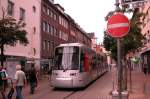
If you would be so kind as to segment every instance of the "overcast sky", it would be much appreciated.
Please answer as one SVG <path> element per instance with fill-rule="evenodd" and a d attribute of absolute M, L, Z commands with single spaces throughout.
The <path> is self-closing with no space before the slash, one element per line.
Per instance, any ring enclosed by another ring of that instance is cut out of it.
<path fill-rule="evenodd" d="M 62 7 L 64 7 L 66 13 L 70 15 L 86 32 L 95 32 L 95 34 L 98 39 L 98 43 L 103 41 L 103 32 L 105 28 L 106 30 L 106 24 L 107 24 L 104 19 L 104 18 L 110 10 L 111 11 L 115 9 L 115 0 L 55 0 L 55 3 L 59 3 Z"/>

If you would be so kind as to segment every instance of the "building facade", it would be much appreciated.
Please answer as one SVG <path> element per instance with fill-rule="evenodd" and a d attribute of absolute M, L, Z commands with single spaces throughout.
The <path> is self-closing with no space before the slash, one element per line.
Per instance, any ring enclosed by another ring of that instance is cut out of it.
<path fill-rule="evenodd" d="M 150 2 L 148 1 L 146 2 L 145 2 L 143 7 L 140 8 L 140 10 L 144 15 L 141 19 L 142 23 L 143 23 L 141 27 L 142 31 L 142 33 L 145 37 L 145 40 L 143 41 L 144 45 L 142 49 L 141 50 L 142 65 L 142 69 L 143 69 L 145 73 L 150 73 Z"/>
<path fill-rule="evenodd" d="M 2 13 L 3 15 L 2 9 L 4 9 L 5 15 L 11 17 L 12 17 L 16 19 L 16 22 L 21 20 L 22 21 L 26 24 L 25 29 L 27 32 L 27 37 L 29 42 L 30 43 L 25 46 L 18 44 L 17 45 L 13 47 L 7 46 L 5 46 L 5 50 L 4 54 L 8 56 L 7 60 L 8 59 L 10 58 L 20 61 L 25 61 L 32 60 L 34 59 L 39 60 L 41 55 L 40 54 L 41 51 L 40 50 L 41 46 L 40 41 L 41 41 L 40 34 L 40 26 L 41 8 L 41 1 L 39 0 L 30 0 L 30 2 L 25 0 L 0 0 L 0 16 L 2 19 Z"/>
<path fill-rule="evenodd" d="M 86 34 L 86 32 L 76 23 L 75 22 L 69 15 L 64 12 L 64 8 L 60 5 L 58 4 L 54 4 L 54 1 L 46 0 L 42 0 L 41 17 L 41 40 L 42 44 L 41 51 L 41 58 L 44 59 L 49 59 L 53 58 L 54 50 L 55 47 L 61 43 L 78 42 L 83 43 L 89 46 L 90 46 L 91 40 Z"/>
<path fill-rule="evenodd" d="M 1 11 L 2 7 L 6 13 L 6 15 L 15 18 L 17 21 L 21 20 L 26 23 L 26 25 L 25 29 L 27 32 L 27 36 L 29 43 L 27 46 L 25 46 L 18 44 L 15 47 L 5 46 L 5 55 L 9 56 L 10 59 L 14 58 L 18 61 L 22 61 L 23 60 L 25 64 L 23 65 L 27 65 L 35 63 L 41 68 L 41 65 L 46 66 L 44 65 L 49 65 L 49 60 L 53 58 L 54 52 L 54 48 L 61 43 L 74 42 L 78 42 L 83 43 L 90 47 L 91 47 L 91 39 L 89 38 L 84 30 L 67 14 L 64 12 L 64 8 L 60 5 L 59 4 L 55 4 L 53 0 L 29 0 L 31 1 L 25 0 L 0 0 L 0 18 L 2 18 L 2 9 Z"/>

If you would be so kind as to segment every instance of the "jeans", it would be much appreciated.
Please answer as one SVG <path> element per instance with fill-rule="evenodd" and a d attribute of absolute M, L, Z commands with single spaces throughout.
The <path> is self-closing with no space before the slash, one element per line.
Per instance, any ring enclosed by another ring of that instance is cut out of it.
<path fill-rule="evenodd" d="M 22 92 L 22 90 L 23 86 L 16 86 L 16 99 L 23 99 Z"/>
<path fill-rule="evenodd" d="M 31 94 L 34 94 L 34 91 L 37 84 L 36 82 L 30 82 L 30 90 Z"/>
<path fill-rule="evenodd" d="M 2 96 L 2 99 L 6 99 L 4 92 L 1 92 Z"/>

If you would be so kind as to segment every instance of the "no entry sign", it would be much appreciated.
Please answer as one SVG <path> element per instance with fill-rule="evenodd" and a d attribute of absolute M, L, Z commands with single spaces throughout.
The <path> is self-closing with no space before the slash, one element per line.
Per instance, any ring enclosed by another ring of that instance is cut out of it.
<path fill-rule="evenodd" d="M 110 36 L 115 37 L 121 37 L 125 36 L 128 32 L 130 28 L 130 23 L 127 17 L 121 13 L 118 13 L 113 15 L 108 19 L 107 28 L 107 32 Z"/>

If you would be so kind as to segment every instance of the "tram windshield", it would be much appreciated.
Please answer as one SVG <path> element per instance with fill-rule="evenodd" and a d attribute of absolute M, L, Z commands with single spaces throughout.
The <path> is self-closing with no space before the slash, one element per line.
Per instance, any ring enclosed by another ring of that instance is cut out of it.
<path fill-rule="evenodd" d="M 56 48 L 55 53 L 55 64 L 54 69 L 57 70 L 77 70 L 79 67 L 79 47 L 72 47 L 68 46 L 70 47 L 60 47 Z"/>

